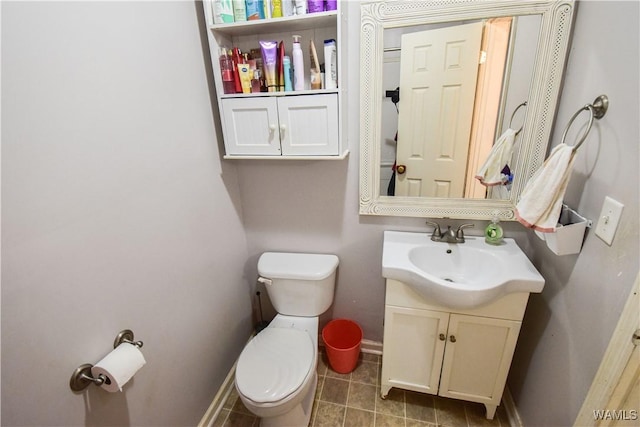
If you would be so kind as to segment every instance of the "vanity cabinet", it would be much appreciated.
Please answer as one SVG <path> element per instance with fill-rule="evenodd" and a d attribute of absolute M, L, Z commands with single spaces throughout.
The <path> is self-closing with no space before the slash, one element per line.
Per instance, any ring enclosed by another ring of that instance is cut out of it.
<path fill-rule="evenodd" d="M 339 155 L 338 109 L 337 94 L 326 94 L 322 95 L 310 95 L 271 97 L 256 97 L 249 103 L 240 98 L 222 99 L 222 116 L 225 132 L 225 144 L 227 155 L 236 155 L 309 156 L 320 155 L 335 156 Z"/>
<path fill-rule="evenodd" d="M 472 309 L 457 309 L 441 306 L 422 298 L 407 285 L 388 278 L 386 291 L 384 337 L 381 383 L 381 394 L 384 399 L 392 387 L 481 403 L 486 406 L 488 419 L 492 419 L 501 400 L 529 293 L 518 293 L 510 294 L 485 306 Z"/>
<path fill-rule="evenodd" d="M 343 65 L 346 61 L 346 50 L 343 42 L 346 29 L 346 18 L 340 0 L 336 10 L 314 13 L 304 15 L 220 24 L 213 23 L 213 0 L 204 0 L 204 8 L 211 61 L 224 142 L 226 159 L 302 159 L 325 160 L 344 159 L 348 154 L 346 138 L 342 138 L 346 131 L 346 109 L 343 105 L 344 91 Z M 292 35 L 301 35 L 306 89 L 297 91 L 224 94 L 219 57 L 222 48 L 229 49 L 237 46 L 243 53 L 260 48 L 260 40 L 284 41 L 285 54 L 292 59 Z M 314 41 L 320 65 L 324 63 L 324 42 L 327 38 L 336 40 L 338 89 L 310 89 L 310 40 Z"/>

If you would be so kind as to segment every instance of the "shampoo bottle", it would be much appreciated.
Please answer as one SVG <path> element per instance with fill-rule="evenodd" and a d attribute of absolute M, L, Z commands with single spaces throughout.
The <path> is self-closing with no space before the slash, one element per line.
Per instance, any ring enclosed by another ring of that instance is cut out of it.
<path fill-rule="evenodd" d="M 494 213 L 491 223 L 486 227 L 485 232 L 485 242 L 494 245 L 498 245 L 502 243 L 503 239 L 503 228 L 499 223 L 499 219 L 497 213 Z"/>
<path fill-rule="evenodd" d="M 300 43 L 301 36 L 297 35 L 293 35 L 293 45 L 292 54 L 293 58 L 294 78 L 294 90 L 304 90 L 304 69 L 303 54 Z"/>
<path fill-rule="evenodd" d="M 325 75 L 325 77 L 323 80 L 325 83 L 324 87 L 327 89 L 337 89 L 337 62 L 336 41 L 333 39 L 324 40 Z"/>

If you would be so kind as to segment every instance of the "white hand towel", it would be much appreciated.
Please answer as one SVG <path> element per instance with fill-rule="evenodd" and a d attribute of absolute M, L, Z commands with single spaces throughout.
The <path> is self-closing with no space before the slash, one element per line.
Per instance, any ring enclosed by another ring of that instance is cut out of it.
<path fill-rule="evenodd" d="M 488 186 L 503 185 L 501 170 L 511 161 L 516 133 L 517 132 L 509 127 L 496 141 L 487 158 L 475 176 L 483 185 Z"/>
<path fill-rule="evenodd" d="M 541 232 L 554 232 L 561 212 L 563 198 L 569 181 L 575 157 L 573 147 L 562 143 L 554 148 L 542 166 L 532 177 L 526 185 L 518 202 L 515 213 L 517 220 L 525 226 Z"/>

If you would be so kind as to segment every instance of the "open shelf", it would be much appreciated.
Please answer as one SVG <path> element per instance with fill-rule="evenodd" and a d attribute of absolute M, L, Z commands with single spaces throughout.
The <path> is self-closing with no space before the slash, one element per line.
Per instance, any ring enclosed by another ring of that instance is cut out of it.
<path fill-rule="evenodd" d="M 299 31 L 322 27 L 329 27 L 336 26 L 337 11 L 329 11 L 325 12 L 312 13 L 300 16 L 295 16 L 229 23 L 225 24 L 217 24 L 210 26 L 211 30 L 231 36 L 237 36 L 250 35 L 258 33 Z"/>

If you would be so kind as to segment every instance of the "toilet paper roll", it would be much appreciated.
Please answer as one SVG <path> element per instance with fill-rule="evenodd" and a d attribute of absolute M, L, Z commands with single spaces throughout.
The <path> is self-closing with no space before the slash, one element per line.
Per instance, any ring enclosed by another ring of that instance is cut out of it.
<path fill-rule="evenodd" d="M 109 392 L 122 391 L 122 388 L 146 362 L 143 355 L 139 349 L 134 345 L 126 343 L 122 343 L 116 348 L 92 367 L 91 372 L 93 377 L 97 378 L 101 375 L 105 376 L 105 381 L 100 387 Z"/>

